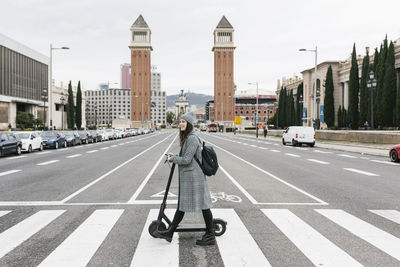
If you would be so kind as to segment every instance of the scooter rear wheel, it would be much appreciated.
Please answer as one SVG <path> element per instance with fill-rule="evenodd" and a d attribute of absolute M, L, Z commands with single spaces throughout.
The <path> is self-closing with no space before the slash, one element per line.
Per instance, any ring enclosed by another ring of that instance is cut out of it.
<path fill-rule="evenodd" d="M 149 226 L 148 230 L 150 235 L 155 238 L 157 238 L 157 236 L 155 234 L 156 231 L 159 230 L 161 231 L 166 230 L 166 226 L 163 221 L 154 220 Z"/>
<path fill-rule="evenodd" d="M 213 220 L 213 228 L 215 236 L 220 236 L 224 234 L 226 230 L 226 225 L 227 225 L 226 221 L 217 218 Z"/>

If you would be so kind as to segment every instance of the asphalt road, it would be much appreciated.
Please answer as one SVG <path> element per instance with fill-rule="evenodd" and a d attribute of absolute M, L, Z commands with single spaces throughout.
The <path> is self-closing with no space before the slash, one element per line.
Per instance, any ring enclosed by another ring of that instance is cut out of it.
<path fill-rule="evenodd" d="M 177 131 L 167 131 L 119 140 L 55 150 L 0 158 L 0 266 L 271 266 L 400 266 L 400 164 L 391 164 L 387 158 L 315 148 L 283 146 L 280 142 L 221 134 L 198 133 L 200 137 L 216 150 L 220 166 L 217 176 L 207 178 L 214 200 L 213 213 L 215 218 L 222 218 L 228 222 L 226 233 L 217 238 L 217 246 L 199 247 L 194 242 L 202 233 L 180 233 L 175 235 L 172 243 L 153 238 L 148 233 L 148 226 L 157 216 L 171 166 L 164 164 L 164 153 L 179 152 Z M 167 213 L 171 218 L 176 207 L 178 189 L 176 172 L 171 186 Z M 184 223 L 203 223 L 201 213 L 185 214 Z"/>

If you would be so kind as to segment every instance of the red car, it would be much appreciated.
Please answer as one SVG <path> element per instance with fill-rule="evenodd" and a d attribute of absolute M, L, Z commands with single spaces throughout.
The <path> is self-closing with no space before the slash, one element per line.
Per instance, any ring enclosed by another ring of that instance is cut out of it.
<path fill-rule="evenodd" d="M 400 144 L 398 145 L 397 145 L 391 148 L 389 154 L 391 161 L 395 162 L 399 162 L 400 148 Z"/>

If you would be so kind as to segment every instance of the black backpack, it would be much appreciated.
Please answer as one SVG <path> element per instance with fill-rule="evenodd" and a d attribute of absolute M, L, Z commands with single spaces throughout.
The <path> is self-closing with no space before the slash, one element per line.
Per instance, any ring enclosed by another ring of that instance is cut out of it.
<path fill-rule="evenodd" d="M 198 157 L 194 157 L 196 161 L 199 165 L 206 176 L 210 176 L 215 175 L 219 167 L 218 163 L 217 156 L 212 146 L 206 146 L 204 141 L 203 140 L 202 151 L 202 163 L 196 158 Z M 202 142 L 199 139 L 200 143 Z"/>

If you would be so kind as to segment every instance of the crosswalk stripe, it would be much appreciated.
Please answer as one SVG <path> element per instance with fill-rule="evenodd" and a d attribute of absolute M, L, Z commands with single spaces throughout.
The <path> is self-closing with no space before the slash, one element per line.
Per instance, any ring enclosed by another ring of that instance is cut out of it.
<path fill-rule="evenodd" d="M 43 210 L 36 213 L 19 223 L 0 234 L 0 258 L 15 248 L 51 222 L 66 211 L 64 210 Z"/>
<path fill-rule="evenodd" d="M 130 266 L 179 266 L 179 247 L 177 233 L 175 235 L 171 243 L 167 243 L 164 239 L 153 238 L 148 232 L 148 228 L 151 222 L 157 218 L 159 210 L 157 209 L 151 209 L 142 232 L 140 239 Z M 173 209 L 167 209 L 165 212 L 168 217 L 172 218 L 174 211 Z"/>
<path fill-rule="evenodd" d="M 294 243 L 315 266 L 362 266 L 362 265 L 310 226 L 287 209 L 262 209 L 262 212 Z"/>
<path fill-rule="evenodd" d="M 293 157 L 300 157 L 300 156 L 296 154 L 286 153 L 285 154 L 285 155 Z"/>
<path fill-rule="evenodd" d="M 114 210 L 97 210 L 76 229 L 70 236 L 47 257 L 39 266 L 86 266 L 94 254 L 124 211 L 120 209 Z"/>
<path fill-rule="evenodd" d="M 233 209 L 213 209 L 213 218 L 222 218 L 228 222 L 227 229 L 224 235 L 217 237 L 217 242 L 220 253 L 225 266 L 271 266 L 270 264 L 249 232 L 239 217 Z"/>
<path fill-rule="evenodd" d="M 345 170 L 361 174 L 369 176 L 378 176 L 380 175 L 376 174 L 360 170 L 352 168 L 342 168 Z"/>
<path fill-rule="evenodd" d="M 400 224 L 400 212 L 396 210 L 369 210 L 372 212 L 378 215 L 394 222 L 398 224 Z"/>
<path fill-rule="evenodd" d="M 398 260 L 400 260 L 400 239 L 360 219 L 342 210 L 334 209 L 316 209 L 316 211 L 330 220 L 357 236 L 373 245 Z"/>
<path fill-rule="evenodd" d="M 6 211 L 3 210 L 1 211 L 0 212 L 0 217 L 1 217 L 11 212 L 11 211 L 4 210 Z"/>

